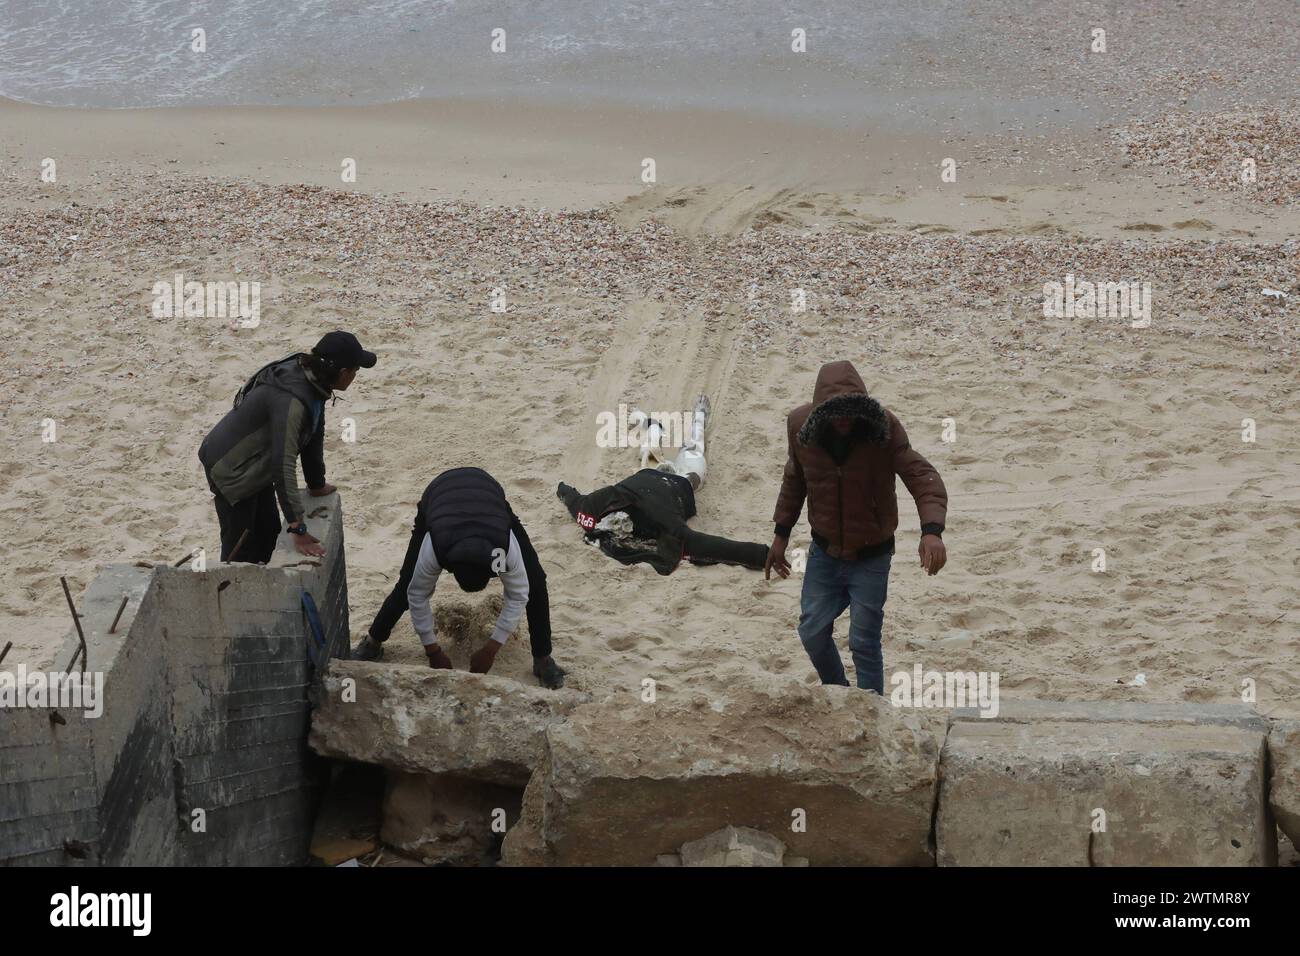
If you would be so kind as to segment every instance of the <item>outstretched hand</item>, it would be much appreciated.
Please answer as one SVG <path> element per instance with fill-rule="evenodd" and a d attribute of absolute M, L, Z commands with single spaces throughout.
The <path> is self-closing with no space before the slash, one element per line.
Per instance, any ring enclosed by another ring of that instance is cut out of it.
<path fill-rule="evenodd" d="M 931 576 L 935 575 L 946 565 L 946 548 L 941 538 L 936 535 L 922 535 L 918 550 L 921 566 Z"/>

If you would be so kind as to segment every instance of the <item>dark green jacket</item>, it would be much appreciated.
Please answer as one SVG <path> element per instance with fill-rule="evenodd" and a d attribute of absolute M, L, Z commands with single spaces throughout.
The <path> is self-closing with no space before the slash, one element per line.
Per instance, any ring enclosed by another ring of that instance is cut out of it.
<path fill-rule="evenodd" d="M 309 487 L 316 488 L 326 483 L 323 457 L 324 403 L 331 393 L 312 380 L 295 355 L 262 368 L 237 396 L 233 407 L 205 438 L 198 452 L 214 491 L 233 505 L 273 486 L 287 520 L 307 514 L 297 481 L 297 459 L 301 456 L 304 476 Z"/>

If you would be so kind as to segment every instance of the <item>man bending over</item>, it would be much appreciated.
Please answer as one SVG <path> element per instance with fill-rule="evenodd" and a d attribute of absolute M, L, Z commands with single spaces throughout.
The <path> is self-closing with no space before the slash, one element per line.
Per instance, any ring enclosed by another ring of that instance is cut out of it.
<path fill-rule="evenodd" d="M 498 653 L 526 612 L 534 661 L 533 672 L 542 685 L 555 690 L 562 686 L 565 673 L 551 657 L 551 629 L 546 574 L 523 526 L 510 507 L 500 483 L 480 468 L 456 468 L 442 473 L 427 486 L 418 508 L 408 548 L 398 580 L 372 623 L 368 635 L 352 650 L 353 659 L 378 660 L 382 657 L 382 645 L 403 613 L 410 609 L 412 623 L 432 667 L 451 669 L 451 661 L 439 646 L 430 601 L 441 572 L 447 569 L 465 592 L 483 591 L 491 577 L 500 577 L 506 598 L 490 639 L 471 658 L 471 672 L 488 673 Z"/>

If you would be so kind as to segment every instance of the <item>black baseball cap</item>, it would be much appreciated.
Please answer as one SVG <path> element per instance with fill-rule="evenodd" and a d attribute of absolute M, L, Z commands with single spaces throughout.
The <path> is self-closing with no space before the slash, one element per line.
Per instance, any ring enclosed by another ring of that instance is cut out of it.
<path fill-rule="evenodd" d="M 344 331 L 333 331 L 324 335 L 312 350 L 314 354 L 328 359 L 341 368 L 353 368 L 358 367 L 373 368 L 378 360 L 375 354 L 364 349 L 354 334 Z"/>

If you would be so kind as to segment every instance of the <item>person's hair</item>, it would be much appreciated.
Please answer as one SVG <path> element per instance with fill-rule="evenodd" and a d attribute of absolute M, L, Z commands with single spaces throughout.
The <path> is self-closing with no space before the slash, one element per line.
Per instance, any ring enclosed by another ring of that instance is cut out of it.
<path fill-rule="evenodd" d="M 301 365 L 313 375 L 319 382 L 327 387 L 332 387 L 342 370 L 333 360 L 319 355 L 314 352 L 310 352 L 303 355 L 300 359 Z"/>

